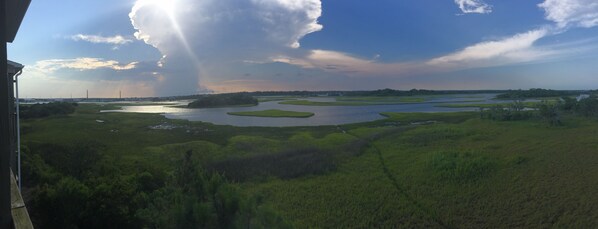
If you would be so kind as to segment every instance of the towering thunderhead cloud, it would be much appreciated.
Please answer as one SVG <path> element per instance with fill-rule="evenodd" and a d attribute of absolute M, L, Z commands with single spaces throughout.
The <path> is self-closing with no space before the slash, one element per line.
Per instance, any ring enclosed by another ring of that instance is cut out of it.
<path fill-rule="evenodd" d="M 154 0 L 138 0 L 129 15 L 132 23 L 136 30 L 135 37 L 158 49 L 164 55 L 159 64 L 163 67 L 161 82 L 156 89 L 156 94 L 165 94 L 174 92 L 178 94 L 196 92 L 199 87 L 200 80 L 214 76 L 204 66 L 216 66 L 234 62 L 247 61 L 260 61 L 269 60 L 274 56 L 296 52 L 301 38 L 310 33 L 321 30 L 322 26 L 317 21 L 321 14 L 321 0 Z"/>

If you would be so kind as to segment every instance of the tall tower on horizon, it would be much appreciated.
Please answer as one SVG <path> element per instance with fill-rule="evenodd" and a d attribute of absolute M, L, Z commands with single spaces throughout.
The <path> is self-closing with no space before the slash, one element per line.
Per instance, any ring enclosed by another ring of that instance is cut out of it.
<path fill-rule="evenodd" d="M 86 99 L 89 99 L 89 92 L 90 91 L 86 90 Z"/>
<path fill-rule="evenodd" d="M 122 99 L 122 91 L 119 91 L 119 99 Z"/>

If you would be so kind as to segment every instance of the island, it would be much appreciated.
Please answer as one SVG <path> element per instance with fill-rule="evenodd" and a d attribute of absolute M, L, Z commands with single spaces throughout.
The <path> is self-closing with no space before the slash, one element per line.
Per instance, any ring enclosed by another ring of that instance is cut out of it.
<path fill-rule="evenodd" d="M 254 106 L 258 104 L 258 100 L 252 96 L 246 93 L 234 93 L 230 94 L 225 94 L 207 95 L 203 96 L 188 104 L 186 108 L 211 108 L 217 107 L 240 106 Z"/>
<path fill-rule="evenodd" d="M 283 110 L 271 109 L 271 110 L 254 111 L 238 112 L 228 112 L 227 114 L 231 115 L 242 116 L 264 117 L 269 117 L 278 118 L 282 117 L 291 118 L 306 118 L 310 117 L 314 115 L 314 113 L 308 112 L 285 111 Z"/>

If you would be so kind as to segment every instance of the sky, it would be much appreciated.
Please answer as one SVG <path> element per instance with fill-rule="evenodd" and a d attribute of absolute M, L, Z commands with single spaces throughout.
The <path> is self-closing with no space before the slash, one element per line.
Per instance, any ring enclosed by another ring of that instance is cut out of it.
<path fill-rule="evenodd" d="M 453 90 L 549 88 L 554 89 L 598 89 L 598 0 L 375 0 L 105 0 L 101 1 L 79 0 L 33 0 L 14 42 L 8 46 L 9 58 L 26 66 L 20 79 L 20 95 L 26 98 L 81 98 L 89 91 L 90 97 L 125 97 L 165 96 L 246 91 L 296 90 L 370 90 L 383 88 Z"/>

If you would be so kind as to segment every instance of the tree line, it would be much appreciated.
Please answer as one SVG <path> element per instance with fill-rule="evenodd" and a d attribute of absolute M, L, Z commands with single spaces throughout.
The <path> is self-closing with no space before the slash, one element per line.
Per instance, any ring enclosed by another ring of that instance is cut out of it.
<path fill-rule="evenodd" d="M 225 94 L 207 95 L 203 96 L 192 102 L 188 104 L 188 108 L 200 108 L 219 107 L 227 106 L 250 105 L 258 105 L 258 100 L 252 96 L 246 93 L 233 93 L 231 94 Z"/>
<path fill-rule="evenodd" d="M 59 102 L 52 102 L 48 103 L 43 103 L 28 105 L 20 105 L 19 110 L 20 108 L 20 117 L 25 119 L 36 118 L 41 118 L 56 115 L 67 115 L 73 113 L 78 105 L 77 103 Z"/>
<path fill-rule="evenodd" d="M 578 95 L 581 91 L 570 91 L 554 90 L 537 88 L 533 88 L 528 90 L 510 90 L 504 93 L 497 95 L 496 98 L 501 99 L 517 99 L 534 98 L 557 97 L 569 96 L 574 95 Z"/>
<path fill-rule="evenodd" d="M 486 109 L 480 107 L 480 118 L 501 121 L 512 121 L 533 119 L 535 118 L 544 120 L 553 125 L 561 125 L 562 123 L 561 118 L 563 114 L 575 115 L 593 118 L 598 118 L 598 97 L 594 95 L 589 96 L 589 97 L 577 100 L 576 98 L 568 97 L 562 97 L 558 100 L 554 102 L 543 101 L 527 109 L 524 103 L 519 100 L 507 105 L 503 105 L 499 104 Z"/>

